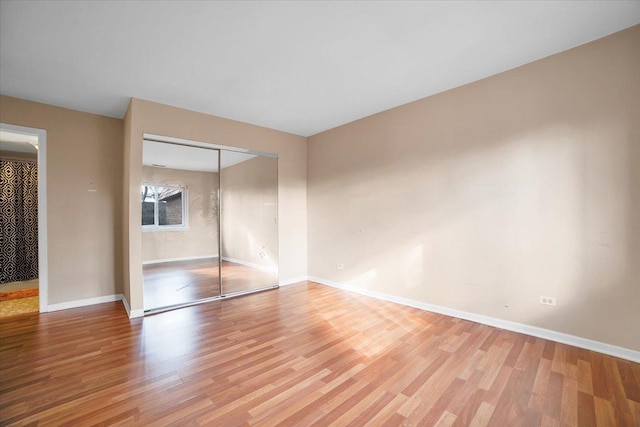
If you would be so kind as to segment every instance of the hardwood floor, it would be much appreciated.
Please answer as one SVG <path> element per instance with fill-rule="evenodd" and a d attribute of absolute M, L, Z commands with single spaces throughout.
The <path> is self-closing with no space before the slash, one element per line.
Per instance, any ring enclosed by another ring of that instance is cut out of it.
<path fill-rule="evenodd" d="M 188 303 L 220 295 L 220 284 L 217 258 L 204 259 L 164 263 L 147 265 L 143 267 L 144 284 L 144 309 L 150 309 Z M 222 276 L 222 288 L 223 294 L 229 294 L 278 284 L 277 274 L 227 261 L 223 261 L 221 266 Z"/>
<path fill-rule="evenodd" d="M 24 315 L 0 321 L 0 417 L 2 425 L 201 425 L 224 426 L 246 425 L 505 426 L 514 425 L 541 426 L 636 426 L 640 424 L 640 365 L 573 347 L 361 296 L 309 282 L 261 293 L 194 306 L 130 321 L 119 302 L 39 315 Z"/>

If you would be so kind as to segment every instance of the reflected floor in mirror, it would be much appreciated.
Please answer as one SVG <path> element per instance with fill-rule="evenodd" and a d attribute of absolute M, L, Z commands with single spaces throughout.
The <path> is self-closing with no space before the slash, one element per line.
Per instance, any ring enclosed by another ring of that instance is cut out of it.
<path fill-rule="evenodd" d="M 220 296 L 218 262 L 217 258 L 206 259 L 171 262 L 146 265 L 143 267 L 144 283 L 144 306 L 145 310 L 193 302 L 202 299 Z M 266 287 L 277 284 L 277 273 L 230 262 L 224 260 L 221 265 L 223 294 L 228 294 Z"/>

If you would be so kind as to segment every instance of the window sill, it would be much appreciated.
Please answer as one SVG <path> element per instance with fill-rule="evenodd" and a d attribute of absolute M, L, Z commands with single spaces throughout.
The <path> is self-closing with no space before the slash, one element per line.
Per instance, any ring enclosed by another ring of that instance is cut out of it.
<path fill-rule="evenodd" d="M 142 226 L 142 231 L 145 232 L 154 232 L 175 231 L 186 231 L 190 230 L 188 226 Z"/>

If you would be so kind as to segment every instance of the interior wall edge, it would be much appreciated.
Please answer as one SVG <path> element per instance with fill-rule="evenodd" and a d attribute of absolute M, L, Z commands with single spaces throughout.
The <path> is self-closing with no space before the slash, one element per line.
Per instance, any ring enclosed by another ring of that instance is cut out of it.
<path fill-rule="evenodd" d="M 125 295 L 122 295 L 121 301 L 128 317 L 131 319 L 135 318 L 144 317 L 144 310 L 133 310 L 131 309 L 128 301 Z"/>
<path fill-rule="evenodd" d="M 122 265 L 121 279 L 122 283 L 123 300 L 131 300 L 130 287 L 130 233 L 129 227 L 130 211 L 129 203 L 130 169 L 131 131 L 132 99 L 130 99 L 123 121 L 123 151 L 122 155 L 123 173 L 123 178 L 121 190 L 121 221 L 122 227 L 120 231 L 122 243 L 122 249 L 120 254 Z M 125 308 L 129 308 L 128 301 Z"/>

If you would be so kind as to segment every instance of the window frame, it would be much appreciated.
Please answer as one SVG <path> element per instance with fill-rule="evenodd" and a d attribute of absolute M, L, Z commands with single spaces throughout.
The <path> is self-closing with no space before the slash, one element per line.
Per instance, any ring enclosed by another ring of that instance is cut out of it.
<path fill-rule="evenodd" d="M 140 186 L 142 187 L 146 186 L 154 189 L 154 197 L 153 201 L 154 205 L 154 224 L 142 225 L 142 232 L 157 231 L 183 231 L 188 230 L 188 206 L 187 199 L 188 195 L 186 187 L 182 185 L 170 184 L 164 184 L 145 182 Z M 182 209 L 182 223 L 178 225 L 175 224 L 159 225 L 159 204 L 156 197 L 157 193 L 156 189 L 157 187 L 176 189 L 180 190 L 181 195 Z M 145 201 L 141 200 L 141 207 L 144 202 Z M 141 213 L 141 223 L 142 221 L 142 211 Z"/>

